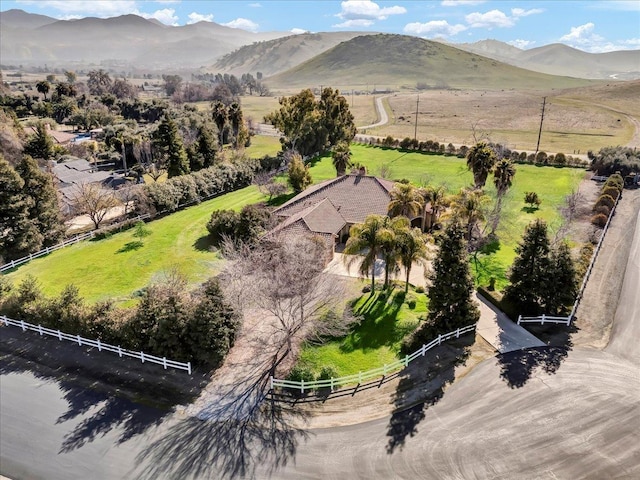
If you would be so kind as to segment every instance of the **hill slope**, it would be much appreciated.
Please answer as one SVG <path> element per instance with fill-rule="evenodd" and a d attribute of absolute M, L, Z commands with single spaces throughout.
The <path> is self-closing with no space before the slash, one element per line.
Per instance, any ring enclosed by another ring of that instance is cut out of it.
<path fill-rule="evenodd" d="M 366 32 L 331 32 L 329 33 L 308 33 L 289 36 L 265 42 L 256 43 L 244 46 L 218 60 L 215 65 L 207 70 L 213 72 L 236 74 L 262 72 L 265 76 L 269 76 L 286 71 L 310 59 L 342 42 L 346 41 L 358 36 L 371 34 Z"/>
<path fill-rule="evenodd" d="M 403 86 L 415 87 L 418 82 L 426 83 L 429 87 L 482 88 L 562 88 L 582 86 L 592 84 L 587 80 L 552 76 L 515 67 L 440 43 L 409 36 L 379 34 L 356 37 L 333 48 L 296 67 L 269 79 L 269 85 L 276 87 L 292 87 L 328 85 L 343 86 Z"/>
<path fill-rule="evenodd" d="M 484 40 L 475 43 L 457 44 L 448 44 L 454 47 L 523 68 L 549 74 L 594 79 L 609 79 L 613 78 L 624 80 L 640 78 L 640 50 L 626 50 L 595 54 L 582 51 L 563 44 L 552 44 L 527 50 L 523 50 L 495 40 Z"/>

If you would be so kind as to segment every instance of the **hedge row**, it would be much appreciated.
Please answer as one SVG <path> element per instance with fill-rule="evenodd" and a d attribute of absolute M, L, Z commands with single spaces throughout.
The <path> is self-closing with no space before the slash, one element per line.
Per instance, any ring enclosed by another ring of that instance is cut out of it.
<path fill-rule="evenodd" d="M 605 225 L 618 197 L 622 192 L 624 184 L 623 177 L 617 173 L 610 176 L 604 184 L 601 190 L 601 194 L 596 201 L 592 209 L 594 213 L 591 219 L 591 223 L 600 228 L 604 228 Z"/>

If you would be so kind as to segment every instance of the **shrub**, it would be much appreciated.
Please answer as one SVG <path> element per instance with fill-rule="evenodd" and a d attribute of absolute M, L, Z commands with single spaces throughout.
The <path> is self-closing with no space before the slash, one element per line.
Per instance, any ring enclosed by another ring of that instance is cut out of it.
<path fill-rule="evenodd" d="M 362 289 L 362 293 L 370 293 L 371 291 L 371 286 L 370 284 L 366 284 Z"/>
<path fill-rule="evenodd" d="M 313 382 L 315 378 L 314 374 L 312 370 L 306 367 L 302 367 L 295 365 L 288 374 L 286 379 L 293 382 L 303 382 L 308 383 Z"/>
<path fill-rule="evenodd" d="M 608 195 L 615 199 L 617 198 L 621 190 L 611 185 L 607 186 L 606 183 L 601 192 L 601 195 Z"/>
<path fill-rule="evenodd" d="M 608 217 L 603 214 L 595 214 L 591 219 L 591 223 L 594 225 L 598 227 L 603 228 L 606 224 Z"/>
<path fill-rule="evenodd" d="M 217 245 L 221 243 L 225 237 L 234 238 L 237 229 L 239 225 L 240 219 L 239 214 L 231 210 L 215 210 L 212 214 L 210 219 L 206 226 L 206 227 L 209 232 L 212 242 Z"/>
<path fill-rule="evenodd" d="M 609 195 L 604 194 L 599 197 L 594 206 L 594 210 L 597 207 L 602 206 L 606 206 L 610 209 L 612 209 L 615 204 L 615 199 Z"/>
<path fill-rule="evenodd" d="M 594 207 L 594 213 L 597 214 L 602 214 L 607 216 L 608 217 L 611 209 L 608 206 L 604 205 L 599 205 L 601 206 Z"/>
<path fill-rule="evenodd" d="M 415 292 L 421 294 L 422 294 L 426 291 L 425 290 L 423 286 L 419 286 L 415 288 Z"/>
<path fill-rule="evenodd" d="M 338 376 L 337 372 L 333 367 L 329 366 L 323 366 L 321 370 L 316 379 L 319 381 L 328 380 L 339 377 Z"/>
<path fill-rule="evenodd" d="M 526 192 L 525 195 L 524 200 L 527 204 L 531 205 L 531 208 L 538 208 L 541 203 L 541 201 L 537 193 L 535 192 Z"/>

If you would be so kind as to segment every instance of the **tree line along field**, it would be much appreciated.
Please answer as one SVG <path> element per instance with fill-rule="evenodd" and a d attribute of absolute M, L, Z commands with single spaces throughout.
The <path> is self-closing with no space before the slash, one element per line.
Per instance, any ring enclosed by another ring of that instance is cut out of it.
<path fill-rule="evenodd" d="M 7 276 L 15 284 L 30 275 L 37 278 L 46 294 L 58 294 L 66 284 L 72 283 L 79 287 L 81 293 L 89 302 L 112 297 L 122 302 L 130 302 L 135 291 L 175 268 L 192 282 L 198 282 L 216 272 L 221 264 L 217 253 L 210 251 L 205 225 L 214 209 L 239 209 L 244 205 L 266 200 L 256 187 L 247 187 L 172 214 L 148 224 L 151 235 L 143 239 L 143 247 L 129 250 L 126 245 L 134 240 L 132 230 L 114 234 L 106 239 L 81 243 L 61 250 L 22 266 Z M 530 165 L 518 165 L 513 185 L 505 199 L 498 235 L 501 245 L 490 253 L 478 255 L 472 266 L 478 283 L 486 285 L 493 276 L 499 289 L 506 285 L 506 272 L 515 257 L 514 249 L 521 237 L 526 225 L 538 216 L 550 224 L 552 232 L 561 225 L 561 216 L 558 210 L 563 204 L 565 197 L 577 188 L 584 175 L 582 169 L 542 167 Z M 353 162 L 358 162 L 366 166 L 370 174 L 377 175 L 383 165 L 388 166 L 390 179 L 407 179 L 416 184 L 445 185 L 451 195 L 472 183 L 473 178 L 464 160 L 457 157 L 410 152 L 353 144 L 351 148 Z M 328 154 L 312 162 L 310 170 L 314 183 L 335 177 L 335 170 Z M 523 199 L 526 191 L 536 191 L 542 200 L 541 208 L 534 213 L 527 213 Z M 495 200 L 495 189 L 489 179 L 485 190 Z"/>

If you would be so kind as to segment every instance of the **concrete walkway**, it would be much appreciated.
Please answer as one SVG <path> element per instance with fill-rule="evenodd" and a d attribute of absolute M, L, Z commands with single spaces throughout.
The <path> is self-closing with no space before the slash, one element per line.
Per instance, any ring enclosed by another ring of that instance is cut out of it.
<path fill-rule="evenodd" d="M 480 319 L 477 325 L 477 333 L 481 336 L 499 352 L 504 353 L 525 348 L 546 346 L 547 345 L 526 330 L 509 319 L 506 315 L 476 293 L 477 303 L 481 313 Z"/>
<path fill-rule="evenodd" d="M 336 252 L 332 260 L 327 266 L 324 271 L 334 275 L 356 278 L 366 278 L 359 273 L 359 268 L 362 261 L 362 256 L 356 256 L 346 255 Z M 409 280 L 412 285 L 426 287 L 425 273 L 423 266 L 418 264 L 414 264 L 411 270 Z M 375 271 L 376 281 L 383 281 L 385 264 L 383 260 L 379 259 L 376 262 Z M 401 267 L 398 273 L 389 275 L 392 280 L 399 280 L 404 282 L 406 275 L 406 270 Z M 360 257 L 355 259 L 349 269 L 345 263 L 345 257 Z"/>

